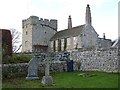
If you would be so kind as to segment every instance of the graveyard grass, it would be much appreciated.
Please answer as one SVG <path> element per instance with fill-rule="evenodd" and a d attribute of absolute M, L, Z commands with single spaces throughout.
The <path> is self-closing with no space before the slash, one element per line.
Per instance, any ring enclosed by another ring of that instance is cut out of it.
<path fill-rule="evenodd" d="M 12 79 L 7 79 L 3 81 L 3 88 L 118 88 L 118 74 L 116 73 L 111 73 L 99 72 L 95 72 L 89 71 L 91 72 L 78 71 L 80 72 L 60 72 L 52 73 L 51 75 L 53 78 L 54 82 L 53 86 L 42 86 L 41 81 L 43 74 L 41 77 L 40 75 L 40 80 L 26 80 L 25 77 L 26 76 Z M 80 76 L 78 75 L 83 73 L 92 74 L 96 74 L 96 76 L 90 77 L 86 77 Z"/>

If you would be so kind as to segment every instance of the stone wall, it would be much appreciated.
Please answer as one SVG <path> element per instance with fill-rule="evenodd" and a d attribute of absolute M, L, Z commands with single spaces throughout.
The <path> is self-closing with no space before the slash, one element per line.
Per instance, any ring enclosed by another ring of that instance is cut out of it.
<path fill-rule="evenodd" d="M 112 72 L 117 72 L 118 70 L 118 64 L 119 66 L 118 61 L 118 50 L 116 49 L 109 49 L 107 50 L 95 50 L 79 51 L 75 51 L 71 53 L 71 58 L 76 62 L 77 62 L 75 66 L 77 66 L 79 63 L 79 66 L 78 66 L 80 70 L 85 71 L 93 70 L 94 72 L 94 70 L 97 71 Z"/>
<path fill-rule="evenodd" d="M 28 70 L 28 63 L 20 63 L 18 64 L 3 64 L 2 69 L 2 74 L 3 78 L 5 78 L 9 77 L 14 74 L 16 73 L 20 73 L 18 74 L 22 73 L 26 73 L 26 77 L 27 76 Z M 60 62 L 56 63 L 52 63 L 50 66 L 50 72 L 60 72 L 67 71 L 67 63 L 65 62 L 58 63 Z M 45 72 L 45 65 L 44 64 L 40 64 L 38 69 L 38 73 L 40 73 L 40 74 Z"/>
<path fill-rule="evenodd" d="M 111 72 L 118 72 L 119 69 L 120 71 L 120 68 L 117 66 L 119 65 L 118 60 L 118 50 L 116 49 L 109 49 L 107 50 L 87 50 L 77 51 L 71 52 L 71 58 L 74 62 L 73 67 L 74 71 L 94 71 Z M 27 73 L 28 71 L 28 63 L 23 63 L 19 64 L 3 64 L 2 70 L 3 68 L 3 73 L 19 72 L 23 72 L 23 71 Z M 67 71 L 67 62 L 65 61 L 61 61 L 63 62 L 52 63 L 50 66 L 50 71 L 53 72 L 60 72 Z M 40 64 L 38 69 L 40 73 L 44 73 L 45 67 L 45 65 L 41 63 Z"/>

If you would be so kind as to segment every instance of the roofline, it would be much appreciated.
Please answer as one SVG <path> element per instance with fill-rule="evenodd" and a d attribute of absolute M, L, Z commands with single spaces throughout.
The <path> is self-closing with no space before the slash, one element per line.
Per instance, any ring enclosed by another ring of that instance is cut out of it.
<path fill-rule="evenodd" d="M 66 29 L 59 31 L 56 32 L 56 34 L 62 32 L 73 29 L 78 27 L 85 26 L 85 24 L 77 26 L 76 26 L 70 29 Z M 50 41 L 58 40 L 59 38 L 54 39 L 51 38 Z M 78 36 L 80 35 L 73 35 L 73 37 Z M 68 36 L 64 38 L 69 38 Z M 64 39 L 62 38 L 60 38 L 60 39 Z M 53 35 L 53 37 L 54 37 L 54 36 Z"/>
<path fill-rule="evenodd" d="M 82 24 L 84 25 L 79 25 L 71 28 L 71 29 L 76 28 L 80 26 L 85 26 L 87 24 Z M 59 31 L 58 32 L 64 31 L 69 29 L 64 29 Z"/>

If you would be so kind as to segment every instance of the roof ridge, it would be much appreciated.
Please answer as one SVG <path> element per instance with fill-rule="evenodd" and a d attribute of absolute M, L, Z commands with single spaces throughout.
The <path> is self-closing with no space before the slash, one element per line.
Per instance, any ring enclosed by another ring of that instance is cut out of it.
<path fill-rule="evenodd" d="M 80 25 L 70 28 L 72 29 L 80 27 L 85 26 L 85 24 L 81 25 Z M 59 32 L 64 31 L 69 29 L 65 29 L 63 30 L 57 31 Z"/>
<path fill-rule="evenodd" d="M 66 29 L 56 32 L 56 34 L 49 40 L 54 40 L 58 39 L 67 38 L 73 36 L 78 36 L 82 30 L 84 30 L 85 23 L 84 25 L 80 25 L 72 28 L 70 29 Z"/>

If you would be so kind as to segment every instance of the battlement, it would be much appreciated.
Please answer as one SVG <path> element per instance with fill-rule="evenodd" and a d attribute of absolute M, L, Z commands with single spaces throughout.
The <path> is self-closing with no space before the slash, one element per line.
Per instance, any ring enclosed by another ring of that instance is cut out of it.
<path fill-rule="evenodd" d="M 48 20 L 50 19 L 46 19 L 40 18 L 39 20 L 39 17 L 35 16 L 31 16 L 27 19 L 22 20 L 22 25 L 24 29 L 25 27 L 25 26 L 29 24 L 32 25 L 36 25 L 36 24 L 48 27 L 53 29 L 57 31 L 57 20 L 56 19 L 52 19 Z"/>

